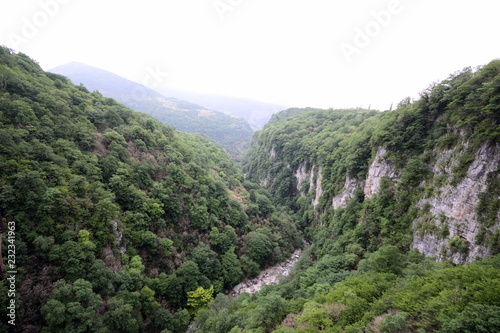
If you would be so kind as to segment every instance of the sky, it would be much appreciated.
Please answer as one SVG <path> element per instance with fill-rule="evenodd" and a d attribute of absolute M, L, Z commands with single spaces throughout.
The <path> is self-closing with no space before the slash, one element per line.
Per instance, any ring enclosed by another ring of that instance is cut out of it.
<path fill-rule="evenodd" d="M 0 0 L 0 44 L 26 54 L 35 60 L 46 70 L 71 61 L 78 61 L 110 71 L 153 88 L 163 87 L 188 91 L 249 98 L 289 106 L 331 108 L 368 107 L 385 111 L 407 96 L 414 98 L 432 83 L 445 79 L 452 73 L 465 67 L 484 65 L 500 57 L 499 28 L 500 1 L 493 0 L 217 0 Z"/>

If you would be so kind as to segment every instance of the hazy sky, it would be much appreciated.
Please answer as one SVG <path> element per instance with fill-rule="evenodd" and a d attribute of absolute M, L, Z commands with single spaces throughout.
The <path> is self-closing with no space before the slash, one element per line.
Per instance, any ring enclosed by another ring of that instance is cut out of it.
<path fill-rule="evenodd" d="M 102 68 L 154 88 L 161 84 L 166 87 L 244 97 L 288 105 L 319 107 L 371 107 L 383 110 L 407 96 L 415 97 L 433 81 L 444 79 L 451 73 L 467 66 L 483 65 L 500 56 L 500 0 L 463 1 L 459 0 L 188 0 L 37 0 L 0 0 L 0 44 L 28 54 L 46 70 L 71 61 L 78 61 Z"/>

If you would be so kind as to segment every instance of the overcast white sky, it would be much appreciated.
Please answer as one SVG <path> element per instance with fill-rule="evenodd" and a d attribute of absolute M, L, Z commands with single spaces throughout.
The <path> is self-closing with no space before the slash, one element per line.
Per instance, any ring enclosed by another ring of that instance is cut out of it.
<path fill-rule="evenodd" d="M 159 84 L 172 88 L 244 97 L 293 106 L 330 107 L 371 107 L 383 110 L 407 96 L 415 97 L 433 81 L 444 79 L 451 73 L 467 66 L 483 65 L 500 56 L 500 0 L 463 1 L 459 0 L 175 0 L 0 0 L 0 44 L 25 53 L 37 61 L 46 70 L 71 61 L 78 61 L 105 69 L 125 77 L 154 87 Z"/>

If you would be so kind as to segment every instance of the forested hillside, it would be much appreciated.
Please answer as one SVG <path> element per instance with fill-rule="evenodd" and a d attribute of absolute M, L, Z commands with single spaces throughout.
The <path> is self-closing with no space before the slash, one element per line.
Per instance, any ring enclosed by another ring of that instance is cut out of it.
<path fill-rule="evenodd" d="M 394 111 L 291 109 L 275 114 L 263 130 L 256 132 L 241 172 L 222 149 L 201 136 L 179 132 L 146 114 L 135 112 L 112 99 L 72 84 L 65 76 L 45 72 L 26 55 L 0 47 L 0 216 L 6 229 L 1 241 L 5 276 L 1 284 L 0 316 L 15 313 L 16 326 L 1 323 L 0 331 L 27 332 L 317 332 L 500 332 L 500 60 L 474 70 L 467 68 L 424 90 L 418 100 L 403 99 Z M 245 278 L 257 276 L 259 270 L 284 260 L 303 243 L 303 236 L 310 244 L 288 276 L 282 278 L 282 283 L 264 287 L 258 292 L 233 298 L 225 293 Z"/>
<path fill-rule="evenodd" d="M 271 195 L 257 185 L 243 180 L 241 172 L 221 149 L 202 137 L 179 132 L 148 115 L 136 112 L 97 92 L 90 93 L 83 85 L 75 86 L 64 76 L 45 72 L 27 56 L 0 46 L 0 214 L 6 228 L 15 225 L 15 229 L 3 234 L 2 249 L 6 271 L 16 271 L 2 280 L 0 308 L 1 322 L 0 331 L 6 332 L 7 305 L 14 299 L 16 324 L 8 329 L 15 332 L 184 332 L 193 316 L 217 294 L 239 283 L 242 278 L 257 275 L 260 268 L 286 259 L 302 242 L 301 234 L 289 213 L 274 206 Z M 7 249 L 15 248 L 15 262 L 8 261 Z M 16 280 L 13 287 L 7 278 Z M 15 297 L 7 292 L 15 289 Z"/>
<path fill-rule="evenodd" d="M 250 149 L 243 163 L 246 178 L 261 184 L 281 203 L 295 211 L 306 236 L 312 243 L 289 276 L 279 285 L 265 287 L 257 294 L 240 296 L 236 301 L 220 295 L 196 316 L 196 327 L 204 332 L 264 332 L 268 331 L 285 332 L 499 332 L 500 326 L 500 61 L 495 61 L 476 70 L 465 69 L 423 91 L 417 101 L 403 100 L 394 111 L 290 109 L 275 115 L 262 131 L 256 132 Z"/>
<path fill-rule="evenodd" d="M 462 245 L 474 251 L 473 255 L 464 255 L 467 250 L 452 259 L 457 263 L 461 261 L 474 261 L 476 255 L 483 256 L 500 252 L 500 241 L 497 229 L 499 220 L 498 164 L 500 160 L 500 61 L 494 61 L 476 71 L 467 68 L 451 75 L 448 79 L 423 91 L 419 100 L 413 102 L 408 98 L 399 103 L 397 110 L 385 113 L 363 110 L 334 110 L 290 109 L 275 115 L 264 129 L 255 134 L 251 148 L 244 161 L 243 168 L 247 178 L 263 185 L 283 203 L 297 211 L 303 227 L 312 228 L 310 237 L 314 239 L 316 226 L 332 225 L 333 236 L 346 236 L 342 230 L 347 222 L 357 235 L 351 234 L 346 242 L 360 243 L 365 248 L 374 249 L 387 241 L 406 251 L 415 244 L 415 239 L 441 232 L 445 238 L 457 236 L 468 243 Z M 454 246 L 450 246 L 447 253 L 440 253 L 439 258 L 451 258 Z M 407 232 L 414 225 L 420 234 Z M 353 204 L 355 215 L 347 214 Z"/>
<path fill-rule="evenodd" d="M 82 83 L 91 91 L 97 90 L 106 97 L 112 98 L 136 111 L 149 114 L 168 125 L 174 126 L 177 130 L 189 133 L 200 133 L 220 144 L 230 156 L 236 159 L 240 159 L 248 149 L 253 133 L 249 124 L 243 118 L 231 116 L 224 113 L 208 109 L 202 106 L 172 97 L 166 97 L 145 86 L 129 80 L 107 71 L 80 63 L 67 63 L 49 71 L 67 76 L 74 83 L 78 85 Z M 149 81 L 153 79 L 148 75 Z"/>

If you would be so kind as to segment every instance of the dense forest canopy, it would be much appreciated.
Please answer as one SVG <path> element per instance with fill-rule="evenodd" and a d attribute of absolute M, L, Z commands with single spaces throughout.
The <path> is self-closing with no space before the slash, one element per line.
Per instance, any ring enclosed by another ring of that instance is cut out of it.
<path fill-rule="evenodd" d="M 241 172 L 221 149 L 200 136 L 182 133 L 145 114 L 138 113 L 97 92 L 90 93 L 83 85 L 76 86 L 63 76 L 44 72 L 29 56 L 0 47 L 0 206 L 3 220 L 15 222 L 16 280 L 17 331 L 75 332 L 160 331 L 184 332 L 193 314 L 216 295 L 240 282 L 244 277 L 257 275 L 260 268 L 286 259 L 301 242 L 301 233 L 288 213 L 274 206 L 269 193 L 255 184 L 243 182 Z M 1 313 L 3 319 L 7 310 L 7 280 L 2 280 Z M 4 233 L 3 253 L 9 244 Z"/>
<path fill-rule="evenodd" d="M 257 132 L 240 170 L 222 150 L 201 136 L 183 133 L 145 114 L 138 113 L 81 85 L 76 86 L 60 75 L 45 72 L 26 55 L 0 47 L 0 212 L 3 220 L 15 222 L 15 240 L 2 239 L 2 253 L 13 243 L 16 249 L 15 301 L 17 320 L 14 332 L 276 332 L 496 332 L 500 330 L 500 173 L 498 162 L 494 170 L 482 172 L 482 192 L 473 194 L 478 201 L 470 213 L 477 226 L 477 237 L 470 243 L 457 230 L 467 226 L 456 226 L 445 215 L 434 216 L 432 202 L 441 199 L 444 189 L 452 193 L 462 190 L 478 155 L 500 162 L 500 60 L 474 70 L 467 68 L 424 90 L 418 100 L 403 99 L 394 111 L 291 109 L 276 114 L 262 130 Z M 261 269 L 285 260 L 305 239 L 310 243 L 289 275 L 278 284 L 264 287 L 258 292 L 231 297 L 226 292 L 247 277 L 255 277 Z M 416 235 L 429 235 L 447 246 L 440 258 L 428 258 L 413 247 Z M 373 163 L 385 164 L 395 176 L 382 176 L 377 191 L 364 191 Z M 6 317 L 10 281 L 3 279 L 0 315 Z M 484 250 L 482 257 L 469 256 L 474 246 Z M 347 200 L 334 205 L 339 196 Z M 8 330 L 3 321 L 0 330 Z"/>
<path fill-rule="evenodd" d="M 500 291 L 488 287 L 499 283 L 500 223 L 500 168 L 498 163 L 486 174 L 482 192 L 473 194 L 478 202 L 471 214 L 477 222 L 477 237 L 470 243 L 459 234 L 472 221 L 462 220 L 456 226 L 444 215 L 433 216 L 431 203 L 468 187 L 469 171 L 477 156 L 498 162 L 500 136 L 500 61 L 496 60 L 476 70 L 469 68 L 453 73 L 448 79 L 432 85 L 421 93 L 418 100 L 403 99 L 394 111 L 382 112 L 355 109 L 347 110 L 291 109 L 275 114 L 264 129 L 255 133 L 251 147 L 243 162 L 243 170 L 247 178 L 266 187 L 279 203 L 291 208 L 312 244 L 286 284 L 266 288 L 248 301 L 241 298 L 228 306 L 235 319 L 231 323 L 247 330 L 261 328 L 286 332 L 323 330 L 335 332 L 393 332 L 440 331 L 444 332 L 473 331 L 493 332 L 500 329 Z M 444 258 L 451 258 L 437 264 L 412 249 L 415 235 L 427 235 L 445 244 Z M 378 192 L 374 194 L 365 192 L 370 166 L 383 163 L 397 176 L 381 178 Z M 214 331 L 215 325 L 229 320 L 221 318 L 217 321 L 199 316 L 197 321 L 204 331 Z M 273 319 L 261 317 L 260 321 L 247 310 L 274 307 Z M 482 261 L 468 255 L 473 247 L 480 247 L 494 257 Z M 450 263 L 452 259 L 477 263 L 455 267 Z M 209 305 L 208 310 L 213 318 L 216 312 Z M 347 198 L 345 204 L 336 204 Z"/>

